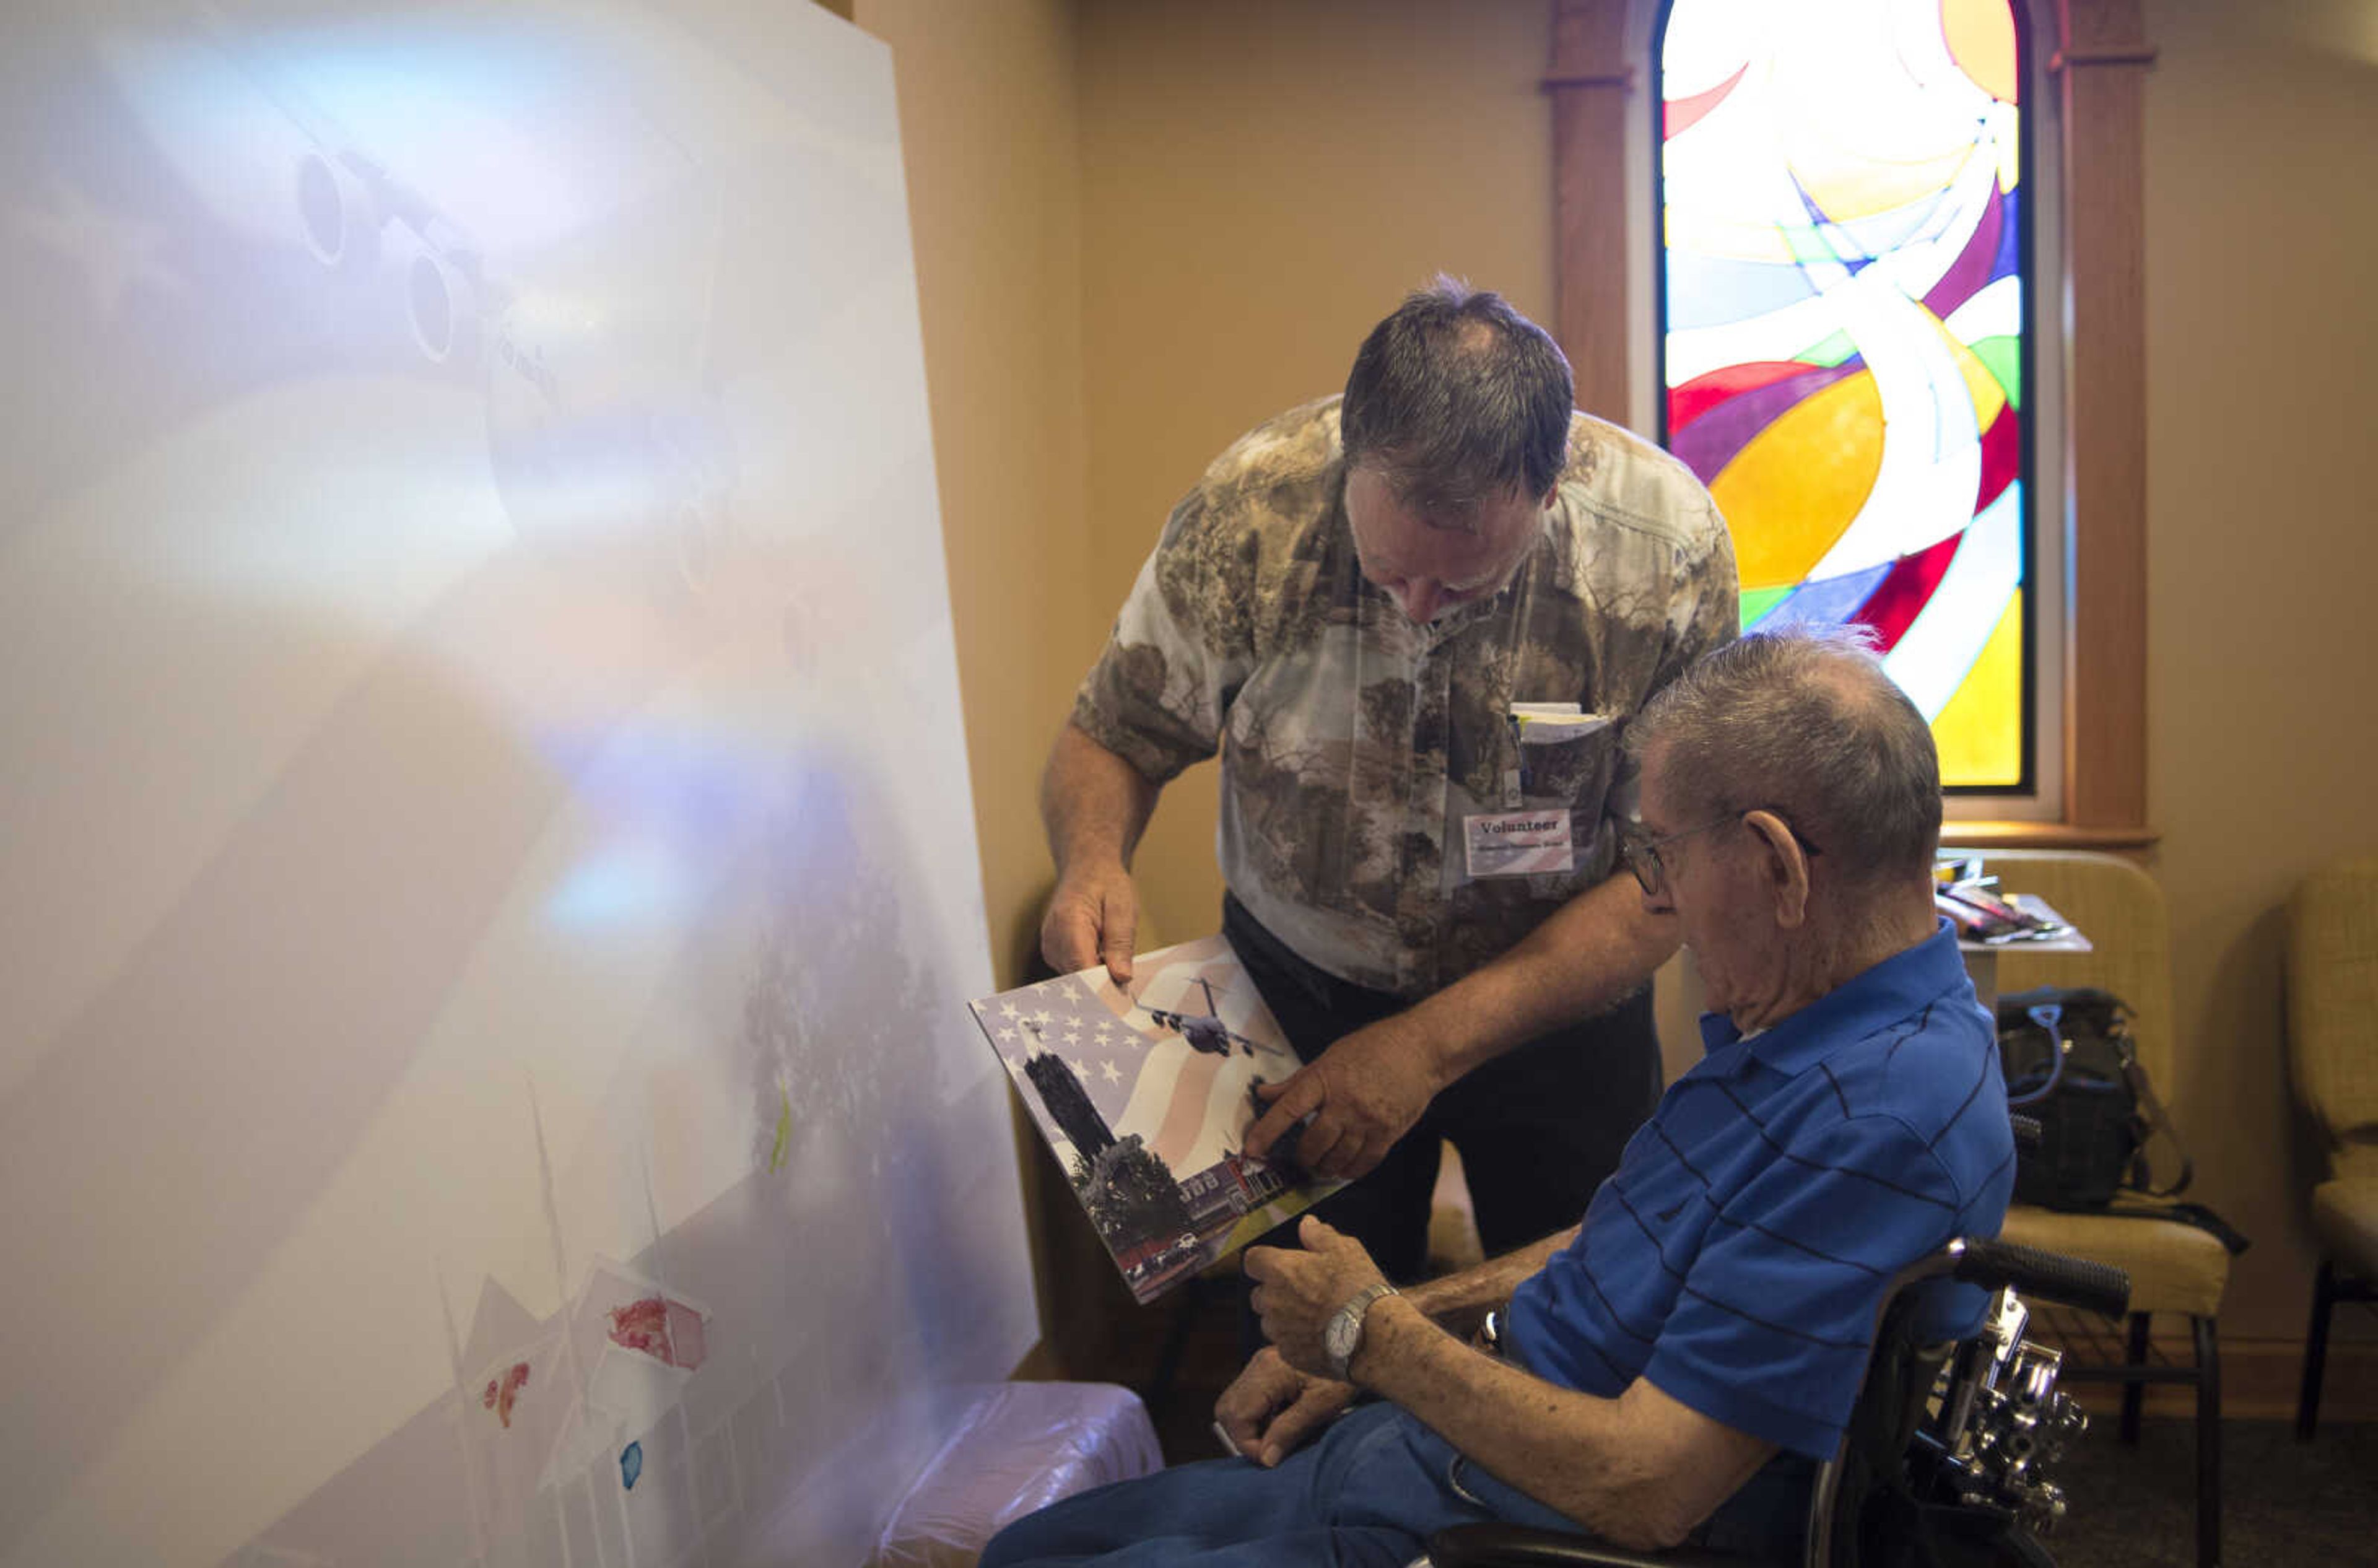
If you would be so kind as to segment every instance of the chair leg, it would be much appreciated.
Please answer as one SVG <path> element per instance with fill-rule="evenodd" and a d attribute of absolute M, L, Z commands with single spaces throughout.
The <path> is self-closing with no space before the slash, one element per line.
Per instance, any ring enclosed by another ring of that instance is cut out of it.
<path fill-rule="evenodd" d="M 2220 1382 L 2216 1320 L 2211 1316 L 2192 1317 L 2199 1381 L 2195 1441 L 2197 1465 L 2198 1568 L 2217 1568 L 2220 1562 L 2221 1465 Z"/>
<path fill-rule="evenodd" d="M 2334 1263 L 2324 1259 L 2319 1269 L 2305 1344 L 2305 1352 L 2296 1429 L 2297 1440 L 2309 1442 L 2314 1435 L 2324 1369 L 2325 1345 L 2333 1306 L 2336 1299 L 2336 1281 Z"/>
<path fill-rule="evenodd" d="M 2120 1440 L 2126 1445 L 2135 1446 L 2139 1441 L 2141 1415 L 2144 1385 L 2137 1381 L 2123 1384 L 2119 1428 Z M 2129 1317 L 2126 1365 L 2135 1368 L 2145 1366 L 2148 1357 L 2151 1313 L 2134 1311 Z"/>

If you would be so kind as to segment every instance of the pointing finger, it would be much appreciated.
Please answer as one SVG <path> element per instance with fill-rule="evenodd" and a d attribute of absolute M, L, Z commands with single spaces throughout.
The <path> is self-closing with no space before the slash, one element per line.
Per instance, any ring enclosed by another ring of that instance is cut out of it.
<path fill-rule="evenodd" d="M 1318 1074 L 1306 1068 L 1276 1088 L 1277 1093 L 1269 1107 L 1249 1129 L 1243 1144 L 1243 1153 L 1253 1158 L 1269 1154 L 1275 1143 L 1307 1115 L 1318 1111 L 1326 1100 L 1326 1087 Z M 1260 1084 L 1257 1093 L 1276 1086 Z"/>

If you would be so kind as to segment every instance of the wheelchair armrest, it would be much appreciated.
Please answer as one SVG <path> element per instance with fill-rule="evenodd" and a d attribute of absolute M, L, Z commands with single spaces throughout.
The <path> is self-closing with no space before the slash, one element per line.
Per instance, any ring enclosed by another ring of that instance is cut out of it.
<path fill-rule="evenodd" d="M 1747 1559 L 1687 1549 L 1650 1555 L 1598 1542 L 1588 1537 L 1504 1523 L 1483 1523 L 1451 1526 L 1428 1538 L 1425 1558 L 1431 1568 L 1747 1568 Z"/>

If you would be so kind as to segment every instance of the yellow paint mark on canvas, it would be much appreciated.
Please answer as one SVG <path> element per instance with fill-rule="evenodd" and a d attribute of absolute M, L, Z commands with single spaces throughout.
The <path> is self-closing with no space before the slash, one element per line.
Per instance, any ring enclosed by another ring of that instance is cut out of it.
<path fill-rule="evenodd" d="M 2021 777 L 2021 659 L 2024 592 L 2017 588 L 1970 672 L 1932 724 L 1945 785 L 2013 786 Z"/>
<path fill-rule="evenodd" d="M 780 1170 L 787 1159 L 792 1121 L 792 1111 L 787 1090 L 780 1084 L 780 1108 L 775 1129 L 775 1139 L 768 1163 L 768 1168 L 772 1173 Z"/>
<path fill-rule="evenodd" d="M 1868 496 L 1880 471 L 1882 434 L 1881 408 L 1873 374 L 1863 369 L 1795 404 L 1746 446 L 1718 474 L 1710 488 L 1733 533 L 1740 584 L 1746 591 L 1794 583 L 1803 579 L 1847 528 Z"/>

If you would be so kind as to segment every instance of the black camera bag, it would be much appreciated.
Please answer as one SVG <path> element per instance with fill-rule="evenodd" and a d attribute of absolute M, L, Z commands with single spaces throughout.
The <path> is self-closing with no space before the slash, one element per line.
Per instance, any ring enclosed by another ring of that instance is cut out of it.
<path fill-rule="evenodd" d="M 2136 1058 L 2128 1009 L 2117 997 L 2093 987 L 2046 987 L 2001 996 L 1998 1002 L 1998 1033 L 2011 1109 L 2036 1120 L 2041 1133 L 2035 1145 L 2019 1149 L 2014 1201 L 2062 1210 L 2103 1209 L 2126 1187 L 2164 1198 L 2180 1191 L 2192 1177 L 2192 1163 L 2182 1149 L 2179 1179 L 2163 1189 L 2153 1186 L 2144 1146 L 2157 1131 L 2179 1142 Z"/>

